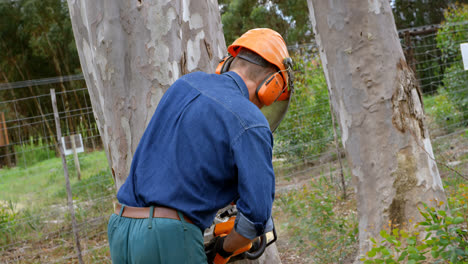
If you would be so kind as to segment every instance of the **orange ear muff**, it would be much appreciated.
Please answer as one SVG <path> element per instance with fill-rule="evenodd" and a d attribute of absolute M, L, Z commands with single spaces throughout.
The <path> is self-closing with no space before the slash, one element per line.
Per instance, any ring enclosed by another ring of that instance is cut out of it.
<path fill-rule="evenodd" d="M 282 76 L 280 72 L 276 72 L 268 76 L 257 88 L 256 92 L 258 99 L 259 97 L 260 102 L 267 106 L 278 100 L 282 95 L 284 91 L 285 84 Z"/>
<path fill-rule="evenodd" d="M 221 60 L 217 67 L 215 72 L 216 74 L 220 74 L 224 73 L 228 71 L 232 62 L 234 58 L 233 56 L 227 56 Z"/>

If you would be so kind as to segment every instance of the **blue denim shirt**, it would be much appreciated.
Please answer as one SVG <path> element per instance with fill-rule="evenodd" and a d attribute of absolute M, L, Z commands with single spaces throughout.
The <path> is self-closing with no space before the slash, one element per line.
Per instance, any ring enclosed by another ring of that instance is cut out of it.
<path fill-rule="evenodd" d="M 203 230 L 211 225 L 217 211 L 237 199 L 238 215 L 236 221 L 235 230 L 244 237 L 251 239 L 272 230 L 271 210 L 274 197 L 275 181 L 272 160 L 273 137 L 266 119 L 257 106 L 250 102 L 247 88 L 241 77 L 232 71 L 220 75 L 197 72 L 183 76 L 174 83 L 163 96 L 136 150 L 128 177 L 116 196 L 120 203 L 131 206 L 146 207 L 153 205 L 167 206 L 181 211 Z"/>

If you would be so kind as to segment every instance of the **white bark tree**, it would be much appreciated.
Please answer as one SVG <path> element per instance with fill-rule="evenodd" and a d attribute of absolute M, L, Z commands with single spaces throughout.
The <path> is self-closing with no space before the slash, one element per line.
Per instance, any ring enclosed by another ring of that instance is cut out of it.
<path fill-rule="evenodd" d="M 153 1 L 105 0 L 99 1 L 85 0 L 79 1 L 69 0 L 68 3 L 81 64 L 92 102 L 94 112 L 116 185 L 118 190 L 127 177 L 133 155 L 141 137 L 161 97 L 171 84 L 182 75 L 197 70 L 213 71 L 219 60 L 225 54 L 225 44 L 217 1 L 191 1 L 185 0 L 171 1 L 167 0 Z"/>
<path fill-rule="evenodd" d="M 155 110 L 163 94 L 174 81 L 184 74 L 200 70 L 213 73 L 219 61 L 226 52 L 226 47 L 222 29 L 218 4 L 216 0 L 204 1 L 174 0 L 99 0 L 68 0 L 73 29 L 83 72 L 90 95 L 94 112 L 117 189 L 124 183 L 129 171 L 133 155 L 141 137 Z M 263 258 L 278 260 L 266 263 L 280 263 L 276 247 L 271 247 Z M 265 263 L 256 261 L 247 263 Z"/>
<path fill-rule="evenodd" d="M 421 94 L 415 75 L 407 65 L 402 51 L 390 5 L 388 0 L 348 0 L 344 1 L 328 0 L 308 0 L 309 11 L 320 53 L 334 111 L 338 117 L 342 133 L 342 143 L 346 151 L 352 173 L 357 195 L 359 227 L 360 254 L 364 254 L 369 248 L 368 237 L 378 237 L 379 231 L 390 224 L 402 226 L 409 223 L 410 219 L 415 222 L 421 219 L 418 209 L 422 202 L 433 205 L 430 201 L 446 201 L 445 195 L 426 126 Z"/>

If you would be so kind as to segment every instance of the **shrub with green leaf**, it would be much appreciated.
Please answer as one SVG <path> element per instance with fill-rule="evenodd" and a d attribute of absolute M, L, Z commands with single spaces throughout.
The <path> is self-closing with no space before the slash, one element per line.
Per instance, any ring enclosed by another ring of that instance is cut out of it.
<path fill-rule="evenodd" d="M 445 69 L 443 81 L 444 88 L 447 90 L 449 98 L 463 115 L 463 120 L 468 120 L 468 71 L 464 71 L 460 49 L 460 44 L 468 41 L 468 14 L 468 5 L 458 5 L 445 11 L 445 21 L 439 30 L 436 38 L 438 47 L 441 51 L 444 62 L 444 65 L 451 65 L 446 68 Z"/>
<path fill-rule="evenodd" d="M 10 200 L 6 203 L 0 201 L 0 245 L 3 244 L 9 243 L 13 234 L 14 234 L 14 230 L 10 227 L 14 225 L 15 223 L 17 213 L 15 211 L 14 205 Z"/>
<path fill-rule="evenodd" d="M 450 96 L 446 89 L 439 89 L 438 94 L 429 98 L 430 97 L 425 97 L 424 104 L 425 102 L 425 109 L 428 115 L 433 118 L 433 120 L 436 124 L 437 127 L 441 128 L 445 131 L 449 133 L 454 131 L 458 127 L 462 124 L 463 117 L 457 107 L 450 98 Z"/>
<path fill-rule="evenodd" d="M 276 202 L 279 207 L 288 217 L 287 222 L 281 226 L 287 230 L 291 237 L 295 247 L 302 253 L 310 257 L 314 263 L 345 263 L 344 260 L 350 257 L 355 251 L 354 245 L 357 239 L 358 225 L 356 215 L 345 208 L 340 208 L 342 200 L 336 195 L 334 187 L 332 183 L 324 177 L 311 181 L 310 185 L 306 186 L 299 190 L 292 191 L 279 197 Z M 337 213 L 336 208 L 346 212 Z"/>
<path fill-rule="evenodd" d="M 416 224 L 416 228 L 424 231 L 426 235 L 424 236 L 415 231 L 409 232 L 403 229 L 394 228 L 390 231 L 384 229 L 380 233 L 382 240 L 377 242 L 373 237 L 371 240 L 373 247 L 362 260 L 365 264 L 384 263 L 407 263 L 411 264 L 422 263 L 448 263 L 452 264 L 459 263 L 468 263 L 468 187 L 464 184 L 460 184 L 454 194 L 447 199 L 452 209 L 430 207 L 425 204 L 419 210 L 424 220 Z M 439 206 L 444 205 L 441 202 Z"/>

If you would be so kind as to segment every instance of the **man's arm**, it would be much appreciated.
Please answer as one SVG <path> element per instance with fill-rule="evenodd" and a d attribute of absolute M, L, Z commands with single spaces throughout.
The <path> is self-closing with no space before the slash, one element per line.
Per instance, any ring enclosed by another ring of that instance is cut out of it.
<path fill-rule="evenodd" d="M 273 223 L 271 217 L 271 211 L 274 198 L 275 178 L 272 163 L 272 150 L 273 140 L 269 127 L 259 126 L 248 128 L 242 135 L 240 135 L 232 145 L 233 156 L 238 170 L 238 184 L 239 200 L 236 201 L 238 212 L 235 224 L 235 230 L 237 234 L 250 241 L 263 234 L 273 229 Z M 240 238 L 235 241 L 242 241 Z"/>

